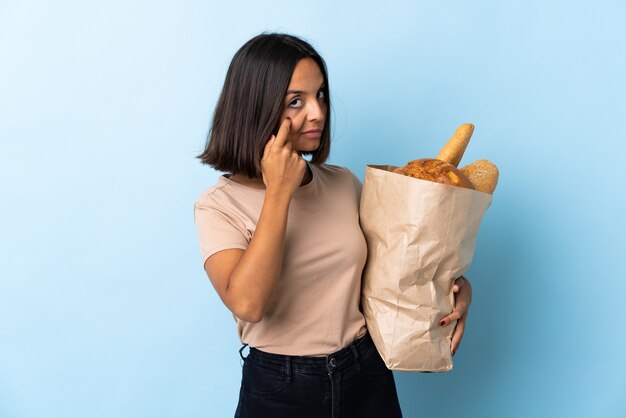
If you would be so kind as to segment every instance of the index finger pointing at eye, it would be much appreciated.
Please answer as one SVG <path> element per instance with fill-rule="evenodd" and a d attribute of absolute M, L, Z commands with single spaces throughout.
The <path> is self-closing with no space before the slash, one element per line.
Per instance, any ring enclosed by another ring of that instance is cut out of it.
<path fill-rule="evenodd" d="M 284 120 L 281 124 L 274 143 L 276 146 L 281 147 L 285 144 L 288 133 L 291 125 L 291 120 L 289 119 Z"/>

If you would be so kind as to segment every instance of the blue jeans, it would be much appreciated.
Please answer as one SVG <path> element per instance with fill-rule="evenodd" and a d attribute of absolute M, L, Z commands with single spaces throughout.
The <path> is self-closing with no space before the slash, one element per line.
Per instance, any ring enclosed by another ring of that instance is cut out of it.
<path fill-rule="evenodd" d="M 366 335 L 342 349 L 325 357 L 290 356 L 265 353 L 252 347 L 248 356 L 244 358 L 242 382 L 238 406 L 235 414 L 235 418 L 305 418 L 309 417 L 314 418 L 393 418 L 402 417 L 392 372 L 387 368 L 377 351 L 370 336 Z"/>

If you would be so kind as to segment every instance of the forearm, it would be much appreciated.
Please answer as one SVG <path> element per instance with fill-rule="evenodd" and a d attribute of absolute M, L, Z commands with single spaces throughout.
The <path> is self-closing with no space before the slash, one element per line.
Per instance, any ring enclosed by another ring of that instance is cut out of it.
<path fill-rule="evenodd" d="M 253 323 L 261 320 L 281 273 L 283 258 L 285 236 L 288 214 L 289 204 L 291 196 L 271 190 L 266 190 L 265 199 L 255 231 L 247 249 L 232 273 L 228 285 L 227 292 L 229 299 L 237 302 L 233 305 L 236 316 Z"/>

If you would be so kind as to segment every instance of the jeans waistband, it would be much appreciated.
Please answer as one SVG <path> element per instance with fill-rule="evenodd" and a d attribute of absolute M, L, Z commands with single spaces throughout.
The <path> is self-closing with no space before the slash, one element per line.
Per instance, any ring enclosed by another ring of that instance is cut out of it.
<path fill-rule="evenodd" d="M 277 368 L 288 368 L 295 369 L 306 372 L 329 372 L 342 369 L 356 362 L 358 364 L 360 356 L 364 355 L 373 345 L 370 335 L 366 332 L 364 336 L 355 340 L 347 346 L 333 353 L 323 356 L 297 356 L 283 355 L 264 352 L 255 348 L 250 348 L 249 354 L 246 358 L 246 361 L 251 360 L 255 363 Z"/>

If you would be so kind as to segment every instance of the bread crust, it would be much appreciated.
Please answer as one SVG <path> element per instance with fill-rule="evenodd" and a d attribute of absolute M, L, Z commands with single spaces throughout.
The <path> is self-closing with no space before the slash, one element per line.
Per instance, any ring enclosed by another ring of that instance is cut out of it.
<path fill-rule="evenodd" d="M 424 180 L 471 189 L 475 189 L 472 183 L 463 172 L 451 164 L 442 160 L 425 158 L 411 161 L 404 166 L 394 170 L 395 173 L 401 174 Z"/>
<path fill-rule="evenodd" d="M 474 131 L 474 125 L 467 123 L 459 126 L 453 135 L 444 146 L 441 150 L 436 159 L 448 162 L 458 168 L 458 166 Z"/>
<path fill-rule="evenodd" d="M 460 169 L 461 172 L 467 176 L 474 186 L 475 189 L 486 193 L 493 194 L 498 182 L 499 172 L 496 166 L 488 160 L 478 160 Z"/>

